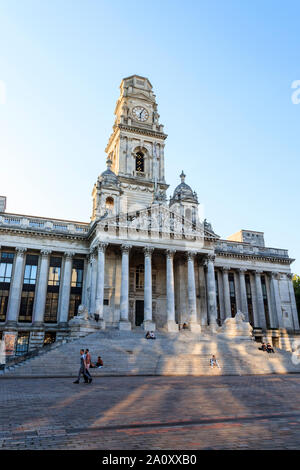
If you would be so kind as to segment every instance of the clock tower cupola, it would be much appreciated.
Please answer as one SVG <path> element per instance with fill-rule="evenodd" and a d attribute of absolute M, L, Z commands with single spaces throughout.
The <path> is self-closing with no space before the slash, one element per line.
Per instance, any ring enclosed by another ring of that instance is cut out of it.
<path fill-rule="evenodd" d="M 135 75 L 122 79 L 120 87 L 120 96 L 116 104 L 113 130 L 106 148 L 107 157 L 112 161 L 111 169 L 118 177 L 122 194 L 120 198 L 120 212 L 127 212 L 148 207 L 154 202 L 165 203 L 167 186 L 165 181 L 164 162 L 164 148 L 166 135 L 160 122 L 157 108 L 156 97 L 153 92 L 151 83 L 147 78 Z"/>

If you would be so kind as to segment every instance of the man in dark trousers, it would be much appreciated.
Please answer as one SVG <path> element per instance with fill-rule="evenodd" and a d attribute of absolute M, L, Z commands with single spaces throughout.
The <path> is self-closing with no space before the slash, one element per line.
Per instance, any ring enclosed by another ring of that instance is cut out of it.
<path fill-rule="evenodd" d="M 81 375 L 82 373 L 85 381 L 85 383 L 90 383 L 92 382 L 92 378 L 88 371 L 86 367 L 86 360 L 85 356 L 84 351 L 82 348 L 80 351 L 80 367 L 77 380 L 72 383 L 74 383 L 79 384 Z"/>

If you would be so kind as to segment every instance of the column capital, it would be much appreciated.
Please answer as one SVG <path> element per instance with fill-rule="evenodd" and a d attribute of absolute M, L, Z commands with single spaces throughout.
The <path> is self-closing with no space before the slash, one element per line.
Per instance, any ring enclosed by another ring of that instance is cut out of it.
<path fill-rule="evenodd" d="M 264 271 L 260 269 L 254 269 L 254 271 L 255 275 L 259 275 L 263 274 Z"/>
<path fill-rule="evenodd" d="M 23 247 L 16 247 L 15 250 L 16 251 L 18 256 L 23 257 L 24 257 L 25 253 L 27 250 L 27 248 Z"/>
<path fill-rule="evenodd" d="M 237 268 L 237 270 L 240 274 L 244 274 L 249 270 L 246 268 Z"/>
<path fill-rule="evenodd" d="M 100 252 L 104 253 L 108 245 L 108 243 L 106 242 L 101 242 L 97 245 L 97 249 L 99 253 Z"/>
<path fill-rule="evenodd" d="M 206 257 L 206 261 L 209 262 L 214 262 L 216 257 L 215 254 L 208 254 Z"/>
<path fill-rule="evenodd" d="M 67 259 L 72 259 L 72 258 L 75 254 L 75 252 L 67 251 L 65 252 L 64 253 L 64 257 Z"/>
<path fill-rule="evenodd" d="M 40 251 L 41 256 L 46 258 L 52 253 L 52 250 L 42 249 Z"/>
<path fill-rule="evenodd" d="M 176 251 L 175 249 L 168 249 L 167 248 L 166 253 L 167 258 L 172 259 L 173 259 L 174 255 L 175 255 Z"/>
<path fill-rule="evenodd" d="M 197 254 L 197 252 L 195 251 L 187 251 L 186 253 L 185 251 L 185 255 L 188 261 L 194 261 L 194 259 Z"/>
<path fill-rule="evenodd" d="M 122 244 L 121 247 L 121 252 L 124 253 L 129 253 L 129 252 L 132 247 L 132 245 L 126 244 Z"/>
<path fill-rule="evenodd" d="M 154 250 L 154 248 L 150 246 L 145 246 L 143 250 L 144 252 L 145 257 L 151 257 Z"/>
<path fill-rule="evenodd" d="M 279 273 L 275 271 L 271 271 L 267 273 L 271 278 L 272 279 L 277 279 L 279 274 Z"/>
<path fill-rule="evenodd" d="M 221 269 L 224 274 L 228 274 L 228 273 L 231 268 L 232 267 L 227 266 L 229 267 L 221 267 Z"/>

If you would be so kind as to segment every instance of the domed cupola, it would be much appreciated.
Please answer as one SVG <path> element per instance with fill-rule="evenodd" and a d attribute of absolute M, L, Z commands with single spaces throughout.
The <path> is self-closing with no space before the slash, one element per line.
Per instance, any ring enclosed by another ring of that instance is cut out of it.
<path fill-rule="evenodd" d="M 198 212 L 198 200 L 196 192 L 193 191 L 190 186 L 185 183 L 185 175 L 183 171 L 180 176 L 181 182 L 174 190 L 173 196 L 170 200 L 169 206 L 171 210 L 181 216 L 184 216 L 185 218 L 193 223 L 198 223 L 199 219 Z"/>
<path fill-rule="evenodd" d="M 180 174 L 181 182 L 174 190 L 173 196 L 170 201 L 170 205 L 175 204 L 173 203 L 187 202 L 191 203 L 198 204 L 198 200 L 196 192 L 193 191 L 190 186 L 185 183 L 185 180 L 186 176 L 182 170 L 181 176 Z"/>
<path fill-rule="evenodd" d="M 120 198 L 121 190 L 118 176 L 111 170 L 112 161 L 109 159 L 107 159 L 107 168 L 98 178 L 97 182 L 94 186 L 92 194 L 93 200 L 93 210 L 91 219 L 93 220 L 109 216 L 115 216 L 119 213 L 120 207 Z"/>
<path fill-rule="evenodd" d="M 107 169 L 99 176 L 98 181 L 99 181 L 101 186 L 105 187 L 110 186 L 119 186 L 119 180 L 116 174 L 111 170 L 112 160 L 108 158 L 106 164 L 107 162 Z"/>

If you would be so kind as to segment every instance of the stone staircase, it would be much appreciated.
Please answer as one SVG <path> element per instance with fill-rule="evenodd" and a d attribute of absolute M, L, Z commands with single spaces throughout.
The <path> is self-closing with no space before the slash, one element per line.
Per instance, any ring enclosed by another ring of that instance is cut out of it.
<path fill-rule="evenodd" d="M 300 365 L 294 365 L 291 359 L 291 353 L 277 349 L 275 354 L 270 354 L 258 350 L 259 344 L 249 340 L 226 339 L 218 335 L 208 334 L 197 334 L 186 331 L 175 333 L 156 332 L 157 340 L 145 340 L 143 331 L 139 329 L 130 332 L 111 329 L 90 334 L 82 338 L 61 345 L 45 353 L 32 358 L 16 366 L 6 369 L 2 377 L 76 377 L 79 366 L 79 348 L 89 348 L 93 362 L 100 354 L 104 362 L 104 367 L 100 369 L 91 369 L 91 374 L 95 377 L 109 375 L 190 375 L 194 376 L 207 375 L 238 375 L 284 373 L 300 373 Z M 210 369 L 209 360 L 212 354 L 216 355 L 221 368 Z"/>

